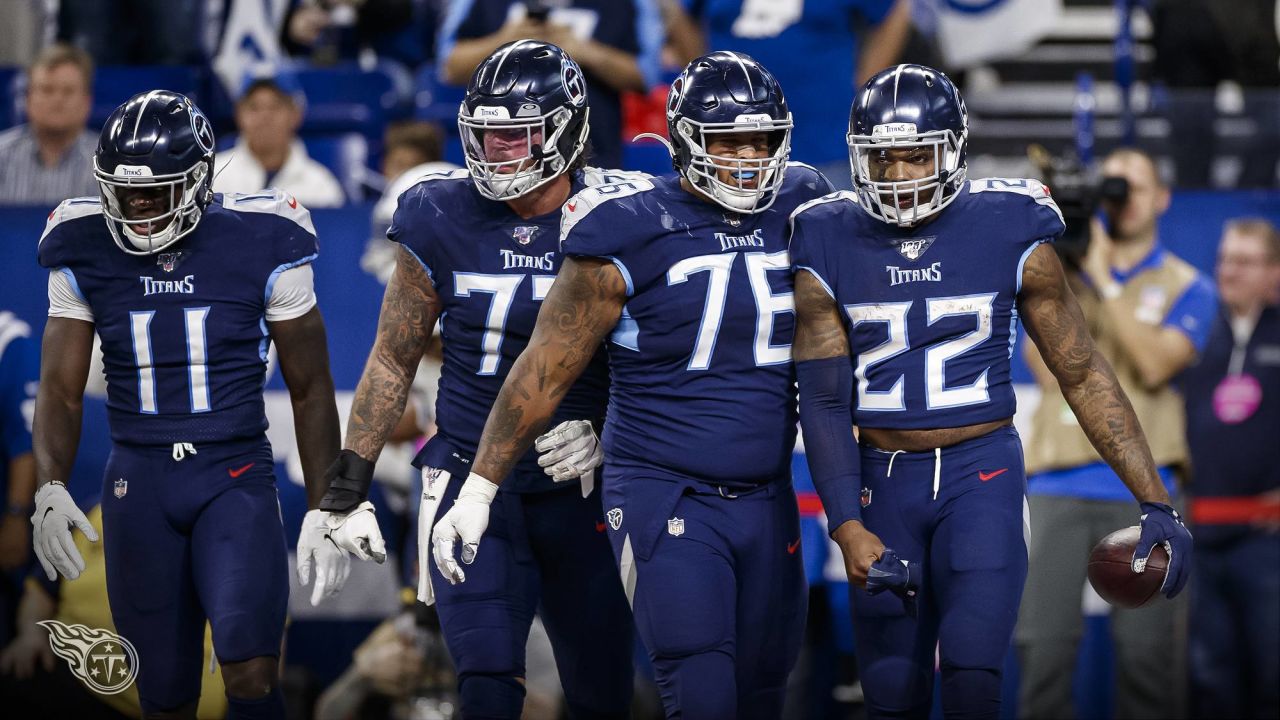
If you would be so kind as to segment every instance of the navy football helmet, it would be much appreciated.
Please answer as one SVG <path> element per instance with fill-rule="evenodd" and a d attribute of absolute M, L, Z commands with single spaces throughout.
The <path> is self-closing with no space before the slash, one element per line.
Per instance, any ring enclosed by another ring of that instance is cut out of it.
<path fill-rule="evenodd" d="M 170 91 L 155 90 L 136 95 L 113 111 L 104 125 L 94 157 L 94 173 L 100 187 L 103 210 L 109 228 L 118 246 L 128 254 L 145 255 L 157 252 L 173 244 L 194 230 L 212 196 L 215 139 L 210 121 L 188 97 Z"/>
<path fill-rule="evenodd" d="M 738 213 L 759 213 L 771 206 L 782 183 L 790 151 L 792 120 L 781 86 L 768 70 L 746 54 L 727 51 L 717 51 L 692 60 L 671 85 L 667 107 L 668 136 L 675 169 L 689 182 L 725 208 Z M 713 155 L 707 151 L 712 135 L 764 131 L 768 136 L 768 150 L 763 158 L 751 159 Z M 718 171 L 729 171 L 734 181 L 728 184 L 719 178 Z"/>
<path fill-rule="evenodd" d="M 575 61 L 557 45 L 526 39 L 505 44 L 483 61 L 473 73 L 457 118 L 467 166 L 481 195 L 494 200 L 509 200 L 524 195 L 569 170 L 584 151 L 589 127 L 585 76 Z M 499 152 L 502 144 L 527 148 L 522 156 L 488 158 L 485 140 L 486 132 L 495 134 L 490 148 Z"/>
<path fill-rule="evenodd" d="M 851 110 L 847 137 L 855 187 L 862 205 L 870 214 L 888 223 L 907 227 L 938 213 L 953 201 L 966 179 L 967 110 L 958 90 L 942 72 L 921 65 L 903 64 L 883 71 L 871 78 L 858 93 Z M 871 174 L 871 164 L 874 156 L 883 150 L 929 148 L 932 154 L 933 172 L 926 178 L 916 180 L 876 181 Z"/>

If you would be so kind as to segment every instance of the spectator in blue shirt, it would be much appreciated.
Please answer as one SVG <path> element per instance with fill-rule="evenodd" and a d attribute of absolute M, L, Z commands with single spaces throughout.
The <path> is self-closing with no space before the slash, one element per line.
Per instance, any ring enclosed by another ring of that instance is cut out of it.
<path fill-rule="evenodd" d="M 1265 219 L 1229 221 L 1220 243 L 1216 275 L 1221 308 L 1213 322 L 1208 343 L 1199 362 L 1185 373 L 1181 381 L 1187 408 L 1187 438 L 1193 467 L 1191 511 L 1197 547 L 1194 560 L 1190 637 L 1192 717 L 1280 718 L 1280 531 L 1280 349 L 1280 231 Z"/>
<path fill-rule="evenodd" d="M 449 0 L 438 42 L 438 60 L 444 81 L 463 86 L 479 63 L 504 43 L 526 38 L 550 42 L 562 48 L 581 66 L 587 78 L 590 118 L 591 165 L 608 168 L 622 168 L 622 114 L 620 93 L 627 91 L 646 92 L 648 87 L 657 84 L 663 36 L 663 24 L 657 0 L 569 0 L 554 3 L 543 0 Z"/>
<path fill-rule="evenodd" d="M 856 89 L 875 73 L 897 62 L 910 30 L 910 3 L 906 0 L 683 0 L 689 11 L 700 19 L 707 32 L 709 49 L 742 51 L 770 69 L 783 87 L 795 124 L 792 134 L 792 159 L 816 166 L 838 189 L 852 189 L 848 149 L 842 138 L 846 137 L 849 112 Z"/>

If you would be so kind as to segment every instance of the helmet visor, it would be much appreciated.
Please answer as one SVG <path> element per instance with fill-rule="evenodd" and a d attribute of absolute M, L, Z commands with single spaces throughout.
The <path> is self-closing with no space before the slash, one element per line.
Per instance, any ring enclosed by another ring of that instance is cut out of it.
<path fill-rule="evenodd" d="M 565 158 L 560 151 L 560 142 L 572 116 L 568 108 L 560 107 L 548 114 L 522 118 L 509 118 L 504 107 L 487 108 L 479 107 L 474 114 L 468 115 L 464 104 L 459 114 L 458 124 L 462 140 L 466 165 L 482 195 L 494 200 L 507 200 L 521 196 L 549 181 L 568 168 L 581 150 L 581 141 L 575 143 L 572 157 Z M 583 123 L 583 135 L 587 126 Z"/>
<path fill-rule="evenodd" d="M 791 118 L 789 114 L 784 120 L 775 120 L 766 116 L 745 122 L 699 123 L 685 118 L 677 127 L 690 147 L 690 158 L 686 173 L 690 182 L 706 192 L 720 205 L 737 212 L 754 213 L 762 211 L 771 205 L 782 182 L 790 152 Z"/>
<path fill-rule="evenodd" d="M 170 245 L 193 230 L 200 213 L 197 199 L 208 171 L 206 163 L 200 162 L 184 173 L 152 176 L 147 166 L 121 166 L 108 171 L 100 167 L 95 157 L 94 172 L 100 188 L 103 209 L 119 245 L 127 252 L 138 254 L 150 254 Z"/>
<path fill-rule="evenodd" d="M 865 206 L 875 215 L 886 222 L 902 225 L 911 225 L 938 212 L 950 202 L 965 175 L 960 159 L 961 140 L 950 129 L 907 135 L 861 135 L 850 133 L 847 138 L 855 187 Z"/>

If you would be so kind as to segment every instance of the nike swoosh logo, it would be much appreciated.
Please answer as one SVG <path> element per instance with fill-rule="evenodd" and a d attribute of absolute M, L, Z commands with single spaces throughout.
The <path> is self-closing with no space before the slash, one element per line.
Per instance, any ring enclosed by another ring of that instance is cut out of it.
<path fill-rule="evenodd" d="M 239 477 L 255 465 L 256 464 L 252 462 L 236 469 L 228 469 L 229 476 L 235 479 Z"/>
<path fill-rule="evenodd" d="M 979 479 L 983 482 L 988 481 L 1008 471 L 1008 468 L 1003 468 L 989 473 L 985 473 L 979 470 Z"/>
<path fill-rule="evenodd" d="M 794 542 L 787 544 L 787 550 L 788 554 L 794 554 L 798 548 L 801 541 L 798 537 Z"/>
<path fill-rule="evenodd" d="M 576 203 L 569 203 L 568 202 L 567 207 L 570 212 L 574 212 L 576 209 Z"/>
<path fill-rule="evenodd" d="M 598 533 L 603 533 L 605 529 L 606 523 L 597 521 L 595 526 Z"/>

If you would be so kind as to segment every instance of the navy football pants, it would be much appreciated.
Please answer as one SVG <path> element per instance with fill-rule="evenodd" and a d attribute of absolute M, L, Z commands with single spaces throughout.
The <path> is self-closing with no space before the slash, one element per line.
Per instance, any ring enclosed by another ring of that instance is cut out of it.
<path fill-rule="evenodd" d="M 136 647 L 139 657 L 138 692 L 145 712 L 175 709 L 200 697 L 205 619 L 212 625 L 214 648 L 220 662 L 227 663 L 280 654 L 288 599 L 287 553 L 277 494 L 271 448 L 264 436 L 256 439 L 196 446 L 196 453 L 175 461 L 172 446 L 114 446 L 107 462 L 102 507 L 109 600 L 116 629 Z"/>
<path fill-rule="evenodd" d="M 929 717 L 937 647 L 940 661 L 943 711 L 947 718 L 998 718 L 1002 666 L 1011 640 L 1027 570 L 1025 475 L 1020 440 L 1011 426 L 936 452 L 888 452 L 862 446 L 863 523 L 904 560 L 923 562 L 923 586 L 918 596 L 919 619 L 908 618 L 900 599 L 887 591 L 871 597 L 862 588 L 852 587 L 856 649 L 869 718 Z"/>
<path fill-rule="evenodd" d="M 539 612 L 550 639 L 570 714 L 576 718 L 627 717 L 633 690 L 633 624 L 605 537 L 599 490 L 584 499 L 577 481 L 557 490 L 525 494 L 499 492 L 491 506 L 489 523 L 474 563 L 464 566 L 466 582 L 454 586 L 445 581 L 433 561 L 429 564 L 441 625 L 458 677 L 464 718 L 519 717 L 520 707 L 475 706 L 474 697 L 483 697 L 485 692 L 468 692 L 467 683 L 486 684 L 525 676 L 526 644 L 534 612 Z M 453 476 L 437 512 L 437 518 L 453 505 L 465 477 Z"/>
<path fill-rule="evenodd" d="M 610 536 L 641 639 L 650 655 L 667 717 L 688 720 L 724 720 L 781 717 L 787 676 L 799 655 L 807 606 L 807 589 L 801 552 L 798 510 L 794 490 L 785 478 L 748 492 L 722 494 L 715 487 L 648 468 L 607 466 L 604 479 L 604 500 Z"/>

